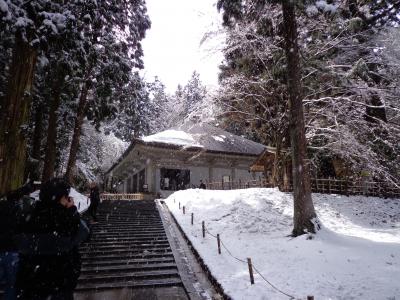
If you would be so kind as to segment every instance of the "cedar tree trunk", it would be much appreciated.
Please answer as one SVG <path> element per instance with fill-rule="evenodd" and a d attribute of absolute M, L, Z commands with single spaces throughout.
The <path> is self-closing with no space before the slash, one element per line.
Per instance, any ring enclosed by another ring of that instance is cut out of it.
<path fill-rule="evenodd" d="M 40 158 L 41 144 L 43 129 L 43 120 L 44 108 L 41 103 L 36 109 L 34 117 L 34 128 L 32 140 L 32 147 L 30 157 L 27 162 L 25 178 L 32 180 L 40 180 Z"/>
<path fill-rule="evenodd" d="M 77 114 L 75 118 L 75 122 L 73 134 L 70 151 L 65 177 L 71 185 L 73 182 L 74 172 L 73 172 L 76 162 L 77 153 L 79 148 L 79 143 L 83 121 L 84 120 L 87 101 L 87 96 L 89 87 L 87 80 L 83 85 L 81 91 L 78 107 Z"/>
<path fill-rule="evenodd" d="M 40 160 L 41 142 L 42 138 L 43 124 L 43 117 L 44 113 L 43 112 L 44 108 L 42 104 L 40 104 L 37 109 L 35 115 L 35 124 L 33 136 L 32 147 L 31 157 L 36 160 Z"/>
<path fill-rule="evenodd" d="M 26 138 L 23 129 L 25 127 L 29 117 L 31 102 L 31 89 L 33 82 L 34 69 L 36 64 L 37 52 L 27 43 L 23 41 L 21 37 L 17 35 L 13 53 L 7 90 L 1 110 L 0 117 L 0 195 L 8 192 L 21 186 L 23 183 L 26 159 Z"/>
<path fill-rule="evenodd" d="M 47 133 L 47 138 L 45 151 L 44 164 L 42 176 L 42 182 L 46 182 L 54 177 L 55 165 L 57 150 L 57 112 L 60 105 L 61 97 L 61 92 L 63 83 L 65 78 L 63 71 L 58 73 L 53 85 L 52 92 L 52 96 L 49 113 L 49 117 Z"/>
<path fill-rule="evenodd" d="M 299 51 L 297 41 L 297 27 L 294 1 L 290 0 L 282 0 L 283 19 L 284 23 L 285 47 L 287 62 L 288 90 L 289 94 L 290 116 L 290 131 L 292 159 L 293 181 L 294 209 L 294 227 L 292 233 L 294 237 L 309 232 L 315 233 L 316 229 L 313 220 L 316 216 L 312 200 L 311 193 L 309 167 L 307 162 L 305 130 L 301 89 L 299 55 Z"/>

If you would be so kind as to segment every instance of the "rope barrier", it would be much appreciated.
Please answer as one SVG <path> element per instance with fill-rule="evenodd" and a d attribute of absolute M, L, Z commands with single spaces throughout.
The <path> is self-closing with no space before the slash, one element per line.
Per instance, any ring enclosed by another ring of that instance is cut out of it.
<path fill-rule="evenodd" d="M 286 296 L 290 299 L 295 299 L 295 297 L 285 292 L 277 287 L 264 277 L 259 270 L 253 264 L 253 268 L 256 272 L 256 273 L 260 275 L 261 279 L 267 283 L 267 284 L 280 293 Z M 220 242 L 223 247 L 230 256 L 236 260 L 243 263 L 247 264 L 247 261 L 239 258 L 232 254 L 232 253 L 223 242 L 221 238 L 220 241 Z M 205 230 L 207 234 L 217 239 L 217 236 L 213 234 L 205 227 Z M 200 223 L 195 222 L 198 224 Z"/>

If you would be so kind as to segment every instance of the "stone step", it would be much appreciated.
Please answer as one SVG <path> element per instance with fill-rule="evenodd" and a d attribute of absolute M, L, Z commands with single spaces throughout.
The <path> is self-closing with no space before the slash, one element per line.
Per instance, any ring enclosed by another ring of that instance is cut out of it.
<path fill-rule="evenodd" d="M 81 253 L 97 251 L 95 252 L 103 252 L 118 251 L 130 250 L 149 249 L 153 249 L 170 248 L 169 243 L 165 243 L 161 244 L 140 244 L 118 245 L 110 245 L 108 246 L 92 245 L 80 248 Z"/>
<path fill-rule="evenodd" d="M 152 238 L 139 238 L 141 239 L 135 238 L 127 238 L 123 239 L 102 239 L 94 240 L 94 239 L 90 241 L 92 245 L 93 244 L 109 245 L 120 244 L 138 244 L 149 243 L 147 244 L 154 243 L 161 243 L 168 242 L 167 238 L 160 238 L 156 239 Z M 82 245 L 83 246 L 89 245 L 89 242 L 87 242 Z"/>
<path fill-rule="evenodd" d="M 104 242 L 99 241 L 95 243 L 85 244 L 83 244 L 80 248 L 80 249 L 93 248 L 102 248 L 115 247 L 131 247 L 140 246 L 144 247 L 145 246 L 150 247 L 154 245 L 169 245 L 168 240 L 148 241 L 137 241 L 133 240 L 131 241 L 124 241 Z"/>
<path fill-rule="evenodd" d="M 90 239 L 90 243 L 95 243 L 104 241 L 108 241 L 113 240 L 113 238 L 117 237 L 117 239 L 114 239 L 114 241 L 121 240 L 129 241 L 133 239 L 134 240 L 137 238 L 145 238 L 149 239 L 155 236 L 153 235 L 139 235 L 141 236 L 131 234 L 121 235 L 116 236 L 116 235 L 111 234 L 109 235 L 100 235 L 94 236 Z M 165 239 L 166 237 L 166 235 L 157 235 L 156 238 L 161 239 Z"/>
<path fill-rule="evenodd" d="M 113 244 L 119 242 L 123 243 L 126 242 L 126 243 L 133 242 L 146 242 L 167 241 L 167 236 L 162 236 L 156 237 L 152 236 L 132 237 L 119 237 L 99 238 L 93 237 L 88 241 L 83 244 L 85 245 L 91 243 L 100 243 L 109 244 L 107 243 Z"/>
<path fill-rule="evenodd" d="M 85 256 L 95 256 L 102 255 L 115 254 L 122 255 L 141 254 L 145 254 L 164 253 L 168 252 L 171 250 L 169 246 L 165 247 L 166 246 L 159 248 L 155 247 L 151 248 L 144 248 L 122 249 L 116 249 L 101 251 L 103 250 L 98 250 L 94 249 L 94 250 L 81 251 L 82 257 Z"/>
<path fill-rule="evenodd" d="M 97 216 L 98 223 L 94 223 L 90 225 L 97 226 L 107 224 L 123 225 L 125 223 L 129 225 L 132 225 L 139 226 L 146 223 L 159 224 L 160 221 L 158 217 L 153 219 L 149 218 L 142 219 L 132 218 L 127 219 L 127 218 L 122 219 L 106 218 L 105 217 Z"/>
<path fill-rule="evenodd" d="M 107 233 L 100 233 L 96 234 L 91 237 L 90 241 L 102 240 L 115 238 L 119 239 L 130 238 L 149 238 L 153 237 L 160 238 L 165 238 L 166 236 L 165 232 L 153 233 L 138 233 L 130 232 L 132 233 L 126 233 L 115 234 Z"/>
<path fill-rule="evenodd" d="M 79 278 L 79 282 L 83 284 L 86 283 L 93 283 L 97 282 L 97 283 L 121 281 L 137 280 L 152 279 L 167 278 L 176 277 L 180 278 L 177 269 L 169 269 L 167 270 L 158 270 L 146 271 L 124 272 L 111 272 L 95 274 L 82 274 Z"/>
<path fill-rule="evenodd" d="M 138 264 L 143 264 L 148 263 L 146 264 L 161 263 L 174 263 L 174 259 L 172 255 L 169 257 L 162 257 L 146 258 L 126 259 L 128 258 L 113 259 L 109 260 L 105 259 L 96 261 L 87 261 L 82 262 L 82 266 L 85 267 L 94 267 L 99 266 L 97 267 L 108 266 L 128 266 Z"/>
<path fill-rule="evenodd" d="M 143 227 L 144 222 L 133 223 L 133 222 L 118 221 L 108 220 L 104 220 L 104 222 L 100 221 L 98 222 L 100 223 L 92 224 L 93 229 L 94 228 L 99 227 L 113 226 L 118 227 L 132 226 L 139 227 Z M 147 222 L 155 226 L 162 226 L 162 223 L 160 222 Z"/>
<path fill-rule="evenodd" d="M 102 233 L 106 233 L 113 232 L 124 234 L 125 233 L 135 233 L 140 234 L 147 233 L 145 234 L 156 233 L 165 233 L 164 228 L 160 227 L 158 228 L 127 228 L 119 230 L 118 229 L 108 228 L 109 229 L 104 228 L 92 229 L 92 234 Z"/>
<path fill-rule="evenodd" d="M 93 255 L 82 255 L 82 260 L 91 261 L 99 261 L 109 259 L 111 260 L 124 258 L 128 260 L 129 259 L 133 259 L 148 258 L 146 259 L 154 258 L 169 257 L 173 257 L 173 256 L 172 252 L 162 252 L 142 253 L 138 253 L 130 252 L 132 253 L 127 253 L 123 256 L 121 258 L 121 255 L 117 254 L 100 254 L 95 256 Z"/>
<path fill-rule="evenodd" d="M 176 270 L 177 268 L 175 263 L 164 263 L 156 262 L 154 263 L 137 264 L 129 265 L 123 264 L 111 266 L 94 266 L 96 267 L 84 266 L 82 269 L 81 274 L 96 274 L 100 273 L 123 272 L 133 272 L 146 271 L 155 270 L 172 269 Z"/>
<path fill-rule="evenodd" d="M 130 233 L 157 233 L 164 232 L 164 231 L 163 227 L 154 227 L 148 228 L 148 229 L 144 227 L 142 228 L 133 227 L 123 228 L 119 228 L 109 227 L 107 228 L 103 227 L 96 229 L 92 229 L 92 234 L 103 233 Z"/>
<path fill-rule="evenodd" d="M 180 286 L 183 284 L 179 278 L 159 278 L 161 279 L 143 280 L 132 280 L 119 282 L 105 283 L 92 283 L 78 284 L 76 291 L 95 290 L 117 289 L 120 288 L 152 288 L 161 287 L 176 286 Z"/>

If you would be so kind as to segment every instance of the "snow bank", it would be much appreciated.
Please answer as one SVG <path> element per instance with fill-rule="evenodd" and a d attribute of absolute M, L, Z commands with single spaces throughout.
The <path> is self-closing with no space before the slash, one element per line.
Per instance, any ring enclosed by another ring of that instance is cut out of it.
<path fill-rule="evenodd" d="M 171 130 L 166 130 L 156 134 L 140 138 L 144 141 L 147 142 L 158 142 L 162 143 L 179 145 L 188 146 L 192 146 L 203 147 L 197 143 L 191 134 L 189 134 L 183 131 L 175 130 L 169 129 Z"/>
<path fill-rule="evenodd" d="M 73 197 L 75 205 L 80 213 L 86 211 L 89 206 L 90 202 L 89 198 L 82 194 L 78 192 L 73 188 L 71 188 L 69 196 L 72 197 Z M 39 190 L 35 191 L 29 195 L 37 200 L 39 200 Z"/>
<path fill-rule="evenodd" d="M 385 199 L 313 194 L 317 212 L 325 227 L 310 241 L 305 235 L 294 239 L 288 236 L 292 228 L 292 195 L 273 189 L 254 189 L 225 191 L 195 190 L 178 191 L 166 199 L 166 203 L 201 256 L 228 295 L 235 299 L 288 299 L 288 297 L 275 290 L 256 273 L 254 286 L 250 284 L 247 265 L 231 257 L 223 247 L 221 256 L 217 252 L 217 242 L 209 233 L 203 240 L 201 230 L 201 221 L 205 221 L 208 231 L 214 235 L 219 233 L 224 244 L 236 257 L 244 260 L 248 257 L 252 258 L 253 263 L 263 276 L 281 290 L 298 298 L 305 299 L 307 295 L 314 295 L 316 299 L 397 299 L 400 295 L 400 286 L 398 282 L 400 275 L 400 201 L 395 199 Z M 185 216 L 178 208 L 179 202 L 187 208 Z M 195 226 L 190 225 L 190 215 L 194 212 Z"/>

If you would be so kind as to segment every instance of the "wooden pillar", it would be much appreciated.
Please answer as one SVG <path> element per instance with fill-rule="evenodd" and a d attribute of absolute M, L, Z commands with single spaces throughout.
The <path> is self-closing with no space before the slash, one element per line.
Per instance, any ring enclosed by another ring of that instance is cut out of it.
<path fill-rule="evenodd" d="M 213 173 L 213 168 L 212 161 L 209 166 L 209 177 L 208 175 L 209 179 L 209 182 L 212 182 L 210 183 L 214 182 Z"/>

